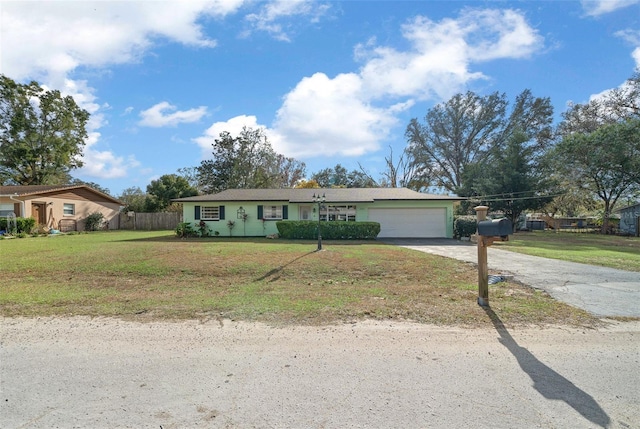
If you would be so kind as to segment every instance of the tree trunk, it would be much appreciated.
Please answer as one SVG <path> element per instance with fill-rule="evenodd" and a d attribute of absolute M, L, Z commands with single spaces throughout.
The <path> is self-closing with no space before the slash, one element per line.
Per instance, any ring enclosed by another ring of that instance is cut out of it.
<path fill-rule="evenodd" d="M 602 223 L 601 234 L 607 234 L 609 230 L 609 226 L 610 208 L 610 203 L 609 201 L 605 201 L 605 207 L 603 221 Z"/>

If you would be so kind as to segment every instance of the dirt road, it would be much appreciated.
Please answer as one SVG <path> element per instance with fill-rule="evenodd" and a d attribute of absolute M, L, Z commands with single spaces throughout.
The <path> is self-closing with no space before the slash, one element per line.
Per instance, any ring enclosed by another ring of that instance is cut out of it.
<path fill-rule="evenodd" d="M 0 319 L 0 427 L 7 428 L 398 428 L 640 428 L 640 323 L 617 323 L 598 330 L 558 328 L 505 329 L 497 322 L 493 329 L 457 329 L 405 323 L 366 322 L 342 326 L 273 328 L 264 325 L 223 321 L 163 323 L 139 323 L 108 319 L 69 318 L 13 319 Z"/>

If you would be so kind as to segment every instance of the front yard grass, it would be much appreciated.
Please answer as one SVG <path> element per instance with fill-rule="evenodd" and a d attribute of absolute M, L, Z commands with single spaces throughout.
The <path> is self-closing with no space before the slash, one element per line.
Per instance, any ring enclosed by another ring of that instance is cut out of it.
<path fill-rule="evenodd" d="M 2 281 L 0 285 L 0 314 L 7 317 L 64 316 L 70 315 L 103 316 L 142 320 L 169 319 L 229 319 L 265 322 L 271 324 L 323 324 L 349 322 L 365 319 L 405 320 L 444 325 L 473 326 L 491 326 L 485 312 L 477 304 L 477 272 L 474 265 L 373 241 L 359 242 L 325 242 L 323 252 L 315 252 L 316 242 L 239 238 L 178 239 L 170 232 L 113 231 L 63 236 L 0 240 L 0 254 L 2 258 Z M 570 324 L 591 326 L 599 322 L 585 312 L 557 302 L 544 293 L 513 283 L 507 282 L 489 286 L 491 307 L 505 324 L 518 325 Z"/>
<path fill-rule="evenodd" d="M 509 237 L 509 242 L 498 243 L 507 250 L 542 257 L 626 270 L 640 272 L 640 237 L 625 237 L 592 233 L 539 231 L 519 232 Z"/>

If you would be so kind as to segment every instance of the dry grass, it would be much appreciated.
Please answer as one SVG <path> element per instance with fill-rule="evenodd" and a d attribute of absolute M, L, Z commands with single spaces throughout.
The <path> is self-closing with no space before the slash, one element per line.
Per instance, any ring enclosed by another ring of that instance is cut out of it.
<path fill-rule="evenodd" d="M 34 238 L 0 241 L 0 253 L 5 256 L 0 301 L 0 313 L 5 316 L 89 315 L 140 319 L 225 318 L 262 321 L 273 324 L 329 324 L 368 318 L 406 320 L 445 325 L 472 326 L 491 326 L 486 313 L 477 304 L 477 271 L 473 265 L 437 256 L 375 242 L 325 242 L 325 251 L 315 252 L 314 242 L 256 239 L 231 239 L 227 238 L 180 240 L 165 232 L 126 232 L 120 231 L 45 238 Z M 580 324 L 593 325 L 598 321 L 584 312 L 557 302 L 544 293 L 513 283 L 502 283 L 490 286 L 491 307 L 506 325 Z"/>

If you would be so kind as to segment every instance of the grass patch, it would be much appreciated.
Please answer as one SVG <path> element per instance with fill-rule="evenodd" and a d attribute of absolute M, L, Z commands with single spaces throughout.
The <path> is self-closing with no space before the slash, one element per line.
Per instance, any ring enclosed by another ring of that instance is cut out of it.
<path fill-rule="evenodd" d="M 273 324 L 323 324 L 359 320 L 367 318 L 405 320 L 445 325 L 491 326 L 486 314 L 477 304 L 477 271 L 473 265 L 446 258 L 376 242 L 325 242 L 325 251 L 315 252 L 316 242 L 237 238 L 177 239 L 169 232 L 114 231 L 75 235 L 0 241 L 0 252 L 3 256 L 3 280 L 0 286 L 0 313 L 4 316 L 36 316 L 69 315 L 107 316 L 144 320 L 202 318 L 225 318 L 262 321 Z M 557 302 L 545 294 L 514 283 L 491 285 L 491 306 L 505 324 L 594 324 L 598 321 L 585 312 Z"/>
<path fill-rule="evenodd" d="M 542 231 L 534 231 L 532 232 L 519 232 L 510 237 L 509 242 L 499 243 L 506 249 L 512 251 L 530 255 L 619 269 L 623 270 L 640 272 L 640 238 L 634 237 L 624 237 L 591 233 L 581 233 Z"/>

